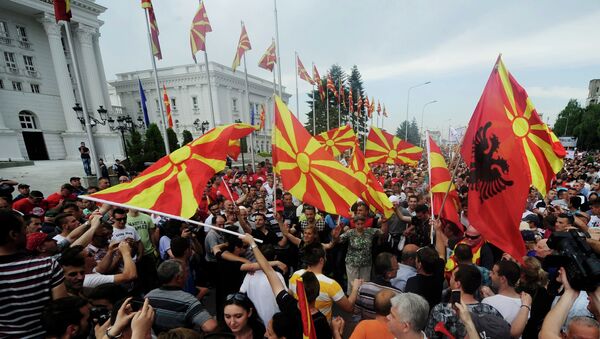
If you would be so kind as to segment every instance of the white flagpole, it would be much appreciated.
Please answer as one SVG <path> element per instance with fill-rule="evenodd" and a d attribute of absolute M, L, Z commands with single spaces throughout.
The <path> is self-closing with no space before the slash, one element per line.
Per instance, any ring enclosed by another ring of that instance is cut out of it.
<path fill-rule="evenodd" d="M 432 185 L 431 170 L 431 153 L 429 139 L 429 131 L 426 131 L 425 135 L 426 139 L 425 141 L 426 145 L 427 153 L 428 173 L 429 179 L 429 186 L 431 206 L 431 215 L 432 219 L 435 219 L 434 209 L 434 205 L 433 193 L 431 189 Z M 432 245 L 433 243 L 434 233 L 433 222 L 430 227 L 430 239 Z M 451 183 L 449 183 L 450 187 Z"/>
<path fill-rule="evenodd" d="M 327 126 L 326 130 L 328 130 L 330 129 L 330 125 L 329 108 L 329 90 L 326 86 L 326 114 Z M 320 82 L 320 79 L 319 80 Z"/>
<path fill-rule="evenodd" d="M 246 62 L 246 54 L 244 51 L 243 58 L 244 64 L 245 86 L 246 93 L 247 99 L 247 105 L 249 112 L 249 123 L 252 123 L 252 119 L 251 115 L 253 114 L 253 110 L 251 108 L 249 88 L 248 77 Z M 255 170 L 255 161 L 254 150 L 255 146 L 254 139 L 254 131 L 250 134 L 250 139 L 251 146 L 250 148 L 251 154 L 252 168 L 254 172 Z M 243 26 L 243 21 L 241 24 L 242 28 Z"/>
<path fill-rule="evenodd" d="M 311 94 L 312 98 L 312 111 L 313 129 L 313 136 L 317 135 L 316 134 L 316 130 L 315 107 L 315 86 L 313 82 L 312 86 L 312 90 Z"/>
<path fill-rule="evenodd" d="M 88 141 L 92 163 L 90 167 L 92 168 L 96 167 L 96 175 L 98 179 L 102 177 L 99 167 L 98 157 L 96 151 L 95 147 L 95 143 L 88 113 L 86 100 L 85 98 L 81 76 L 78 65 L 76 55 L 74 54 L 74 50 L 70 28 L 70 24 L 68 21 L 64 21 L 65 30 L 72 61 L 74 67 L 75 77 L 83 111 L 83 115 L 84 119 L 86 132 L 88 139 Z"/>
<path fill-rule="evenodd" d="M 299 119 L 299 101 L 298 82 L 298 55 L 296 51 L 295 54 L 295 65 L 296 75 L 295 79 L 296 91 L 296 118 Z"/>
<path fill-rule="evenodd" d="M 242 236 L 245 234 L 242 234 L 222 228 L 192 220 L 179 216 L 150 209 L 124 204 L 109 201 L 89 196 L 90 195 L 81 195 L 77 197 L 82 199 L 110 205 L 127 209 L 133 209 L 150 214 L 154 214 L 188 223 L 194 224 L 200 226 L 208 227 L 216 231 L 227 233 L 233 235 Z M 256 242 L 262 243 L 261 239 L 255 239 Z"/>
<path fill-rule="evenodd" d="M 213 128 L 216 127 L 215 113 L 214 108 L 212 90 L 211 80 L 210 75 L 208 58 L 206 50 L 204 52 L 204 56 L 206 72 L 208 84 L 209 95 L 209 99 L 211 111 L 211 115 L 213 126 Z"/>
<path fill-rule="evenodd" d="M 153 54 L 151 32 L 150 28 L 148 10 L 145 9 L 144 12 L 145 12 L 147 32 L 148 37 L 149 49 L 153 68 L 155 84 L 157 92 L 158 98 L 158 105 L 160 109 L 161 115 L 162 125 L 162 129 L 166 154 L 170 154 L 170 149 L 168 141 L 167 130 L 167 125 L 164 108 L 163 107 L 163 100 L 158 78 L 158 75 L 155 58 Z"/>
<path fill-rule="evenodd" d="M 344 89 L 341 88 L 341 76 L 340 78 L 338 90 L 338 98 L 337 96 L 338 102 L 338 128 L 341 127 L 341 99 L 340 101 L 341 96 L 340 91 Z"/>
<path fill-rule="evenodd" d="M 275 25 L 276 37 L 277 59 L 278 70 L 279 92 L 279 96 L 283 99 L 282 92 L 281 69 L 280 51 L 279 47 L 280 43 L 279 40 L 278 23 L 277 6 L 276 4 L 277 0 L 274 0 L 274 9 Z"/>

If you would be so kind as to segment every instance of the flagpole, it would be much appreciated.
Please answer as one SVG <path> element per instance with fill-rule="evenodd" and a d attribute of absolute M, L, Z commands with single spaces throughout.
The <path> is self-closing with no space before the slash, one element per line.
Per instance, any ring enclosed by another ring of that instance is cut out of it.
<path fill-rule="evenodd" d="M 296 91 L 296 117 L 299 121 L 299 100 L 298 81 L 298 55 L 296 51 L 295 52 L 295 65 L 296 75 L 295 79 Z"/>
<path fill-rule="evenodd" d="M 456 160 L 456 164 L 452 172 L 451 180 L 450 181 L 446 191 L 440 207 L 441 212 L 444 206 L 451 187 L 453 183 L 457 173 L 458 168 L 460 167 L 458 162 L 459 162 L 461 157 L 461 153 L 457 151 L 458 157 Z M 464 140 L 464 134 L 463 136 L 463 140 L 461 140 L 460 144 L 461 146 Z M 450 159 L 450 163 L 454 162 L 454 159 Z M 460 225 L 455 225 L 458 226 Z"/>
<path fill-rule="evenodd" d="M 341 76 L 340 79 L 338 90 L 338 128 L 341 127 L 341 96 L 340 91 L 344 89 L 341 89 Z"/>
<path fill-rule="evenodd" d="M 154 214 L 162 216 L 166 218 L 177 220 L 187 223 L 195 224 L 195 225 L 207 227 L 216 231 L 238 236 L 244 236 L 245 234 L 239 233 L 222 228 L 200 222 L 175 215 L 163 212 L 131 205 L 123 204 L 101 199 L 87 195 L 79 195 L 78 198 L 81 199 L 88 200 L 100 203 L 123 208 L 128 209 L 133 209 L 150 214 Z M 262 243 L 262 240 L 258 239 L 255 239 L 256 242 Z"/>
<path fill-rule="evenodd" d="M 311 94 L 312 98 L 312 111 L 313 129 L 313 136 L 317 135 L 316 134 L 316 128 L 315 109 L 315 86 L 313 82 L 312 86 L 312 90 Z M 314 68 L 314 63 L 313 66 Z"/>
<path fill-rule="evenodd" d="M 244 52 L 243 57 L 244 65 L 245 85 L 247 100 L 248 107 L 249 111 L 249 123 L 252 123 L 252 111 L 250 108 L 251 105 L 250 100 L 248 77 L 246 62 L 246 55 Z M 250 151 L 251 149 L 251 154 L 252 168 L 254 172 L 255 170 L 255 162 L 254 149 L 255 145 L 254 140 L 254 130 L 250 135 L 250 140 L 251 144 Z M 243 26 L 243 21 L 241 24 L 242 28 Z"/>
<path fill-rule="evenodd" d="M 274 94 L 272 99 L 273 105 L 274 111 L 273 109 L 272 130 L 272 135 L 271 156 L 273 160 L 273 157 L 276 141 L 276 106 L 277 105 L 276 100 L 276 94 Z M 272 170 L 273 178 L 273 199 L 275 208 L 274 210 L 276 213 L 276 195 L 277 181 L 275 167 L 276 165 L 274 160 L 272 164 L 273 168 Z"/>
<path fill-rule="evenodd" d="M 278 70 L 279 92 L 279 96 L 283 99 L 282 92 L 281 69 L 280 51 L 279 47 L 280 43 L 279 40 L 278 23 L 277 6 L 276 4 L 277 0 L 274 0 L 274 12 L 276 33 L 276 37 L 277 59 Z"/>
<path fill-rule="evenodd" d="M 429 139 L 429 133 L 428 129 L 425 133 L 425 136 L 426 140 L 425 140 L 427 152 L 428 168 L 430 198 L 431 212 L 432 219 L 435 220 L 435 216 L 433 202 L 434 201 L 433 197 L 433 193 L 431 187 L 432 178 L 431 177 L 431 159 L 430 155 L 431 155 Z M 433 226 L 433 222 L 430 226 L 430 239 L 432 245 L 434 236 L 433 233 L 434 229 Z M 448 187 L 452 186 L 451 185 L 451 182 L 450 182 Z M 442 210 L 440 208 L 440 215 Z M 438 214 L 438 218 L 439 220 L 439 216 Z"/>
<path fill-rule="evenodd" d="M 72 38 L 70 30 L 70 25 L 69 21 L 63 21 L 64 23 L 67 40 L 71 55 L 75 73 L 75 77 L 83 111 L 83 115 L 84 119 L 86 132 L 88 139 L 89 146 L 91 159 L 93 160 L 93 165 L 96 169 L 96 176 L 98 179 L 101 178 L 101 172 L 99 168 L 99 164 L 95 146 L 95 143 L 88 113 L 87 105 L 81 80 L 81 76 L 78 65 L 76 56 L 74 53 Z"/>
<path fill-rule="evenodd" d="M 167 130 L 167 126 L 163 104 L 161 98 L 161 92 L 159 83 L 155 57 L 153 53 L 152 42 L 150 27 L 149 21 L 148 10 L 144 10 L 146 19 L 147 34 L 148 38 L 149 48 L 154 73 L 154 77 L 158 98 L 158 104 L 160 111 L 161 115 L 163 138 L 166 154 L 170 154 L 170 149 L 168 141 Z"/>
<path fill-rule="evenodd" d="M 213 127 L 216 127 L 215 113 L 214 108 L 211 80 L 210 75 L 208 58 L 206 50 L 202 52 L 204 52 L 204 57 L 208 84 L 209 94 L 209 100 L 210 104 Z"/>
<path fill-rule="evenodd" d="M 326 114 L 327 126 L 326 130 L 328 130 L 330 129 L 330 125 L 329 108 L 329 89 L 326 88 Z M 319 80 L 320 82 L 320 79 Z"/>

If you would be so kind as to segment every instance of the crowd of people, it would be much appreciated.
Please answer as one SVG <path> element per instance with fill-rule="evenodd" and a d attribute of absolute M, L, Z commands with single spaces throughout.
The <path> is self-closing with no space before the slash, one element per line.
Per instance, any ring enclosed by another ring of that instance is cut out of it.
<path fill-rule="evenodd" d="M 426 162 L 416 167 L 393 165 L 373 166 L 373 170 L 395 209 L 388 219 L 359 200 L 352 207 L 350 218 L 329 214 L 299 200 L 274 183 L 272 164 L 268 160 L 244 169 L 234 166 L 212 178 L 204 189 L 204 196 L 192 219 L 214 227 L 205 227 L 78 198 L 110 187 L 110 180 L 103 176 L 96 186 L 84 187 L 76 176 L 49 195 L 7 178 L 0 181 L 0 338 L 203 338 L 302 338 L 304 325 L 297 299 L 300 285 L 308 303 L 317 338 L 579 338 L 600 338 L 600 279 L 592 274 L 583 284 L 575 266 L 561 260 L 551 236 L 575 231 L 592 236 L 584 239 L 590 265 L 600 264 L 600 198 L 600 155 L 589 152 L 567 161 L 545 197 L 533 188 L 523 206 L 523 219 L 519 227 L 528 252 L 525 258 L 514 258 L 488 242 L 469 221 L 468 184 L 467 168 L 461 164 L 454 181 L 462 204 L 459 211 L 461 226 L 432 216 Z M 123 175 L 120 183 L 133 179 Z M 236 235 L 217 230 L 232 230 Z"/>

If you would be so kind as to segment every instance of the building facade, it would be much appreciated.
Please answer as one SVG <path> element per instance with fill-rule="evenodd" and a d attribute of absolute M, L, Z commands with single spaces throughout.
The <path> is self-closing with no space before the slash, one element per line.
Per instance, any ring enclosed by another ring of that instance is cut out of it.
<path fill-rule="evenodd" d="M 588 91 L 587 105 L 594 104 L 600 104 L 600 79 L 592 79 L 594 80 L 590 80 Z"/>
<path fill-rule="evenodd" d="M 252 119 L 254 124 L 258 124 L 262 105 L 265 109 L 265 128 L 254 133 L 255 152 L 271 152 L 271 134 L 274 112 L 273 97 L 274 87 L 273 82 L 248 74 L 250 100 L 249 107 L 245 87 L 244 72 L 233 72 L 231 68 L 214 62 L 209 62 L 209 71 L 211 82 L 216 125 L 226 124 L 238 121 L 249 123 Z M 204 132 L 214 127 L 210 106 L 208 80 L 205 64 L 191 64 L 157 69 L 161 92 L 164 84 L 170 100 L 174 129 L 181 143 L 183 130 L 189 130 L 195 138 L 203 133 L 202 126 L 208 127 Z M 115 107 L 120 107 L 136 119 L 143 115 L 139 90 L 138 78 L 141 82 L 144 90 L 150 122 L 163 126 L 159 104 L 163 104 L 162 94 L 157 93 L 153 70 L 143 70 L 116 74 L 117 79 L 110 82 L 111 101 Z M 283 91 L 283 99 L 286 103 L 291 96 Z"/>
<path fill-rule="evenodd" d="M 97 122 L 93 128 L 96 148 L 99 157 L 109 161 L 123 156 L 123 148 L 119 134 L 111 131 L 106 121 L 101 119 L 97 111 L 102 106 L 112 113 L 99 44 L 100 28 L 104 23 L 97 17 L 107 9 L 90 0 L 71 0 L 73 17 L 70 26 L 76 56 L 69 52 L 64 25 L 55 23 L 53 0 L 1 0 L 0 5 L 0 145 L 0 160 L 19 160 L 76 159 L 80 157 L 78 150 L 79 144 L 83 141 L 89 144 L 84 128 L 73 109 L 76 103 L 81 103 L 74 74 L 73 59 L 77 60 L 83 78 L 82 82 L 87 104 L 85 108 Z"/>

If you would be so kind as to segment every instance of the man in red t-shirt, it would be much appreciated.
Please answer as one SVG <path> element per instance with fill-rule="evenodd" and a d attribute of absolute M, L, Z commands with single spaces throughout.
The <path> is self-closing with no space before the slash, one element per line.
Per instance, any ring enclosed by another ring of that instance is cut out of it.
<path fill-rule="evenodd" d="M 74 187 L 70 184 L 66 183 L 61 186 L 59 191 L 52 194 L 47 197 L 46 200 L 49 210 L 57 207 L 62 207 L 65 200 L 76 200 L 77 198 L 74 193 Z"/>
<path fill-rule="evenodd" d="M 29 215 L 30 214 L 38 216 L 44 221 L 44 216 L 45 212 L 49 209 L 47 203 L 44 199 L 42 192 L 34 190 L 30 192 L 29 197 L 19 200 L 13 203 L 13 209 L 17 210 L 25 215 Z"/>

